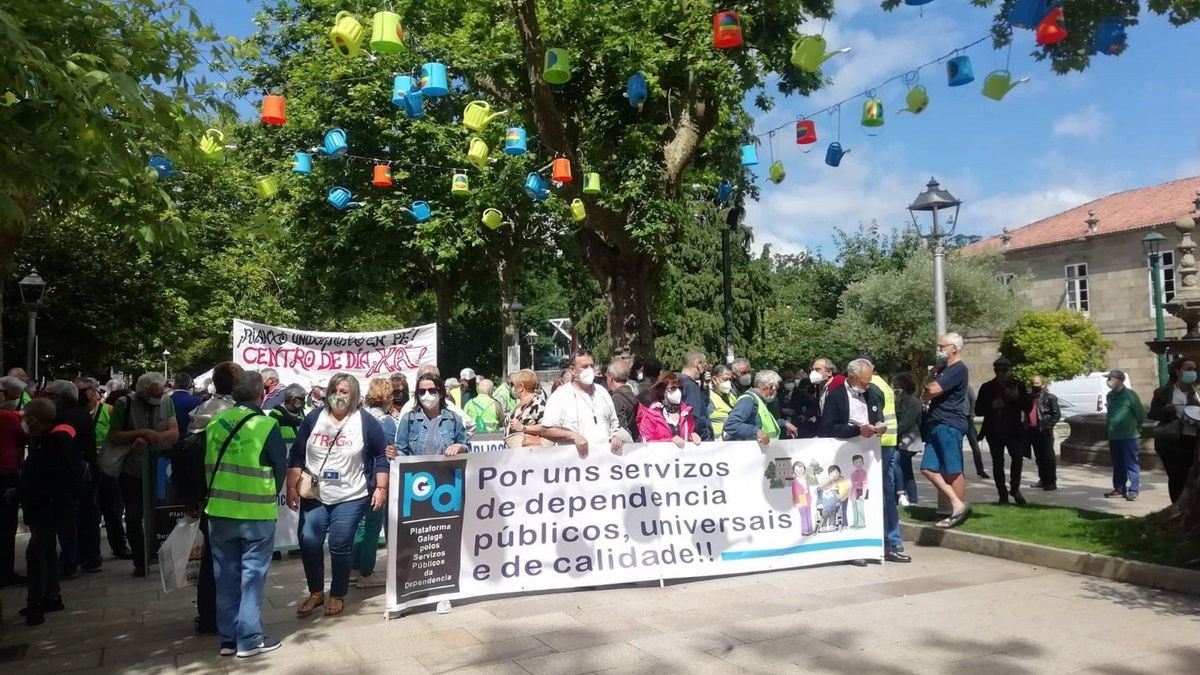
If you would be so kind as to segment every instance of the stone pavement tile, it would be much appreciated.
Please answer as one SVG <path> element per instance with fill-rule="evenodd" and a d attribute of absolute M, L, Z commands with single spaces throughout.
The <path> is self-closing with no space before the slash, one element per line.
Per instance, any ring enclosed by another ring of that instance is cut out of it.
<path fill-rule="evenodd" d="M 854 675 L 865 673 L 884 675 L 912 675 L 944 672 L 942 665 L 916 652 L 895 644 L 875 644 L 868 649 L 855 651 L 842 651 L 817 655 L 796 661 L 803 673 Z"/>
<path fill-rule="evenodd" d="M 985 624 L 975 624 L 959 619 L 947 619 L 939 628 L 915 632 L 901 639 L 901 645 L 938 662 L 953 662 L 1001 652 L 1032 660 L 1040 659 L 1045 653 L 1045 648 L 1026 637 L 1034 632 L 1027 624 L 1021 632 L 1012 633 L 1006 632 L 1002 633 Z"/>
<path fill-rule="evenodd" d="M 517 664 L 534 675 L 577 675 L 595 671 L 632 665 L 642 662 L 654 660 L 652 656 L 625 642 L 618 642 L 598 646 L 517 660 Z"/>
<path fill-rule="evenodd" d="M 307 650 L 290 648 L 290 644 L 285 641 L 283 647 L 276 651 L 246 659 L 224 657 L 224 664 L 230 672 L 242 672 L 252 669 L 255 675 L 290 675 L 298 673 L 310 673 L 317 675 L 337 670 L 359 669 L 365 667 L 365 663 L 354 650 L 342 646 L 326 648 L 317 653 Z"/>
<path fill-rule="evenodd" d="M 21 675 L 41 675 L 92 669 L 100 666 L 102 654 L 101 649 L 92 649 L 87 651 L 48 655 L 35 658 L 26 657 L 18 666 Z M 6 668 L 6 672 L 18 672 L 14 670 L 10 670 Z"/>
<path fill-rule="evenodd" d="M 476 666 L 505 661 L 513 661 L 553 653 L 550 647 L 530 635 L 513 639 L 486 643 L 480 645 L 450 650 L 445 650 L 417 657 L 418 661 L 433 673 L 442 673 L 469 666 Z"/>
<path fill-rule="evenodd" d="M 1170 650 L 1153 652 L 1139 655 L 1135 658 L 1123 659 L 1110 663 L 1092 666 L 1076 671 L 1088 675 L 1158 675 L 1195 673 L 1200 662 L 1200 649 L 1194 646 Z"/>
<path fill-rule="evenodd" d="M 740 645 L 724 650 L 714 650 L 708 654 L 733 666 L 755 673 L 800 673 L 805 672 L 797 662 L 822 655 L 840 652 L 836 647 L 812 638 L 801 636 L 791 636 L 784 638 Z"/>
<path fill-rule="evenodd" d="M 517 597 L 481 603 L 472 606 L 487 612 L 500 620 L 525 617 L 559 611 L 568 611 L 599 606 L 601 603 L 598 598 L 602 593 L 564 593 L 549 595 L 537 595 L 523 598 Z"/>
<path fill-rule="evenodd" d="M 474 626 L 466 626 L 466 630 L 477 637 L 482 642 L 491 642 L 556 631 L 564 629 L 576 629 L 581 630 L 585 628 L 585 624 L 564 612 L 551 612 L 551 613 L 529 616 Z"/>
<path fill-rule="evenodd" d="M 652 613 L 672 611 L 671 607 L 665 603 L 639 602 L 633 599 L 632 601 L 573 610 L 565 612 L 570 616 L 585 624 L 591 625 L 595 624 L 606 625 L 640 619 Z"/>
<path fill-rule="evenodd" d="M 1003 653 L 994 653 L 951 662 L 942 662 L 934 665 L 935 670 L 925 672 L 941 672 L 950 675 L 1023 675 L 1048 672 L 1036 659 L 1024 659 Z"/>
<path fill-rule="evenodd" d="M 666 660 L 691 657 L 700 652 L 711 652 L 727 650 L 744 643 L 714 628 L 704 628 L 687 631 L 649 636 L 629 641 L 633 646 L 653 656 Z"/>
<path fill-rule="evenodd" d="M 349 637 L 354 642 L 346 642 L 346 636 L 341 636 L 338 643 L 344 643 L 356 652 L 364 662 L 371 663 L 403 659 L 411 659 L 415 662 L 415 657 L 437 651 L 455 649 L 480 644 L 479 640 L 465 630 L 460 628 L 425 633 L 414 639 L 397 640 L 396 626 L 386 626 L 389 634 L 379 634 L 371 638 L 357 633 Z"/>
<path fill-rule="evenodd" d="M 824 624 L 818 612 L 798 612 L 796 613 L 764 618 L 757 618 L 720 624 L 717 629 L 722 633 L 744 643 L 761 642 L 805 634 L 818 628 Z"/>
<path fill-rule="evenodd" d="M 114 665 L 103 665 L 97 669 L 88 669 L 89 674 L 106 675 L 166 675 L 176 673 L 175 660 L 173 656 L 167 656 L 141 660 L 136 662 Z"/>
<path fill-rule="evenodd" d="M 475 666 L 468 666 L 450 671 L 455 675 L 529 675 L 529 672 L 514 662 L 509 661 Z"/>
<path fill-rule="evenodd" d="M 1065 636 L 1050 631 L 1030 632 L 1019 642 L 1025 642 L 1022 646 L 1009 645 L 996 649 L 1014 656 L 1032 661 L 1054 672 L 1068 672 L 1094 665 L 1125 661 L 1136 661 L 1139 655 L 1156 651 L 1153 646 L 1147 645 L 1132 647 L 1128 644 L 1106 639 L 1102 640 L 1078 636 Z"/>
<path fill-rule="evenodd" d="M 581 629 L 569 629 L 537 634 L 536 638 L 557 651 L 568 651 L 617 642 L 627 641 L 631 642 L 651 636 L 658 636 L 658 632 L 637 621 L 631 620 L 623 620 L 608 626 L 588 625 Z"/>
<path fill-rule="evenodd" d="M 597 671 L 597 675 L 694 675 L 729 675 L 748 672 L 746 670 L 717 657 L 705 654 L 690 654 L 685 657 L 673 659 L 653 659 L 626 666 Z"/>
<path fill-rule="evenodd" d="M 736 605 L 732 603 L 711 603 L 706 608 L 683 611 L 673 611 L 659 612 L 642 617 L 640 621 L 653 629 L 664 632 L 674 632 L 720 625 L 756 617 L 760 614 L 750 605 Z"/>

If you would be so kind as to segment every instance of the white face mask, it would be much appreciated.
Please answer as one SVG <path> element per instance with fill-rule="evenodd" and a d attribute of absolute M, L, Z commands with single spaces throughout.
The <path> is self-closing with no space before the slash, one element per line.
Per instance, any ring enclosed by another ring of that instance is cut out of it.
<path fill-rule="evenodd" d="M 675 405 L 679 405 L 682 399 L 682 394 L 681 390 L 674 390 L 666 392 L 665 398 L 666 402 Z"/>
<path fill-rule="evenodd" d="M 786 392 L 792 392 L 795 387 L 795 382 L 790 381 L 785 383 L 784 383 L 783 387 Z"/>
<path fill-rule="evenodd" d="M 819 384 L 824 381 L 823 375 L 818 371 L 810 371 L 809 380 L 812 384 Z"/>
<path fill-rule="evenodd" d="M 591 366 L 580 371 L 577 376 L 578 381 L 585 386 L 589 386 L 593 384 L 595 377 L 595 370 Z"/>
<path fill-rule="evenodd" d="M 423 408 L 429 409 L 435 407 L 440 400 L 438 395 L 433 393 L 424 393 L 419 396 L 419 400 Z"/>
<path fill-rule="evenodd" d="M 723 393 L 729 394 L 732 390 L 732 382 L 728 380 L 724 380 L 719 383 L 719 390 Z"/>

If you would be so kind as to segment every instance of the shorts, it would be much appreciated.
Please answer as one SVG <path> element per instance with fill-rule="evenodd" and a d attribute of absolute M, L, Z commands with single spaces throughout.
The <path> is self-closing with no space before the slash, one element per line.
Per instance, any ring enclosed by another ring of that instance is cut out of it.
<path fill-rule="evenodd" d="M 926 442 L 920 469 L 948 475 L 963 474 L 963 453 L 962 446 L 965 435 L 963 431 L 942 423 L 936 423 L 930 431 L 929 437 Z"/>

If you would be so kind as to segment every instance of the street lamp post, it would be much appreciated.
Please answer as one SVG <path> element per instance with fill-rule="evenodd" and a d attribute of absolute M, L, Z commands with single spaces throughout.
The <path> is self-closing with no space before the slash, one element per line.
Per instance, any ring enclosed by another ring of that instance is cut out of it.
<path fill-rule="evenodd" d="M 506 358 L 505 371 L 506 375 L 519 370 L 520 348 L 519 318 L 524 309 L 523 304 L 516 297 L 505 307 L 510 317 L 511 345 L 508 350 Z"/>
<path fill-rule="evenodd" d="M 920 194 L 908 208 L 914 224 L 922 238 L 928 239 L 934 256 L 934 301 L 936 330 L 938 337 L 948 332 L 945 294 L 944 261 L 946 238 L 953 234 L 958 222 L 958 214 L 961 203 L 951 193 L 942 189 L 937 181 L 931 177 L 926 190 Z M 954 208 L 954 214 L 949 222 L 950 226 L 948 230 L 942 231 L 938 216 L 940 210 Z M 931 214 L 932 225 L 927 235 L 922 229 L 917 217 L 917 212 L 927 212 Z"/>
<path fill-rule="evenodd" d="M 161 355 L 163 359 L 164 363 L 163 373 L 164 379 L 169 378 L 169 373 L 168 362 L 170 353 L 165 347 Z"/>
<path fill-rule="evenodd" d="M 535 352 L 534 351 L 536 341 L 539 336 L 538 336 L 537 332 L 532 329 L 525 335 L 526 342 L 528 343 L 530 352 L 530 370 L 536 370 Z"/>
<path fill-rule="evenodd" d="M 1142 244 L 1151 264 L 1151 269 L 1154 311 L 1155 315 L 1155 340 L 1161 343 L 1165 340 L 1165 330 L 1161 272 L 1161 247 L 1166 238 L 1155 230 L 1142 239 Z M 1156 354 L 1158 379 L 1160 387 L 1168 381 L 1168 372 L 1167 357 L 1165 353 Z"/>
<path fill-rule="evenodd" d="M 27 375 L 35 381 L 38 381 L 37 362 L 37 332 L 36 327 L 37 311 L 44 303 L 47 285 L 35 268 L 29 274 L 18 283 L 22 303 L 28 310 L 28 322 L 26 368 Z"/>

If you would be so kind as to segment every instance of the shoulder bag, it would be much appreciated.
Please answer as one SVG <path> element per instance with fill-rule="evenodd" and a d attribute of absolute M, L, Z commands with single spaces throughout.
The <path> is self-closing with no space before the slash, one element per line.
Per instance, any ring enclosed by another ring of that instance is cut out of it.
<path fill-rule="evenodd" d="M 323 471 L 323 469 L 336 444 L 337 440 L 342 432 L 342 428 L 340 426 L 330 442 L 324 459 L 317 473 L 313 473 L 307 467 L 303 467 L 301 477 L 297 487 L 300 498 L 316 500 L 320 498 L 320 478 L 318 474 Z"/>

